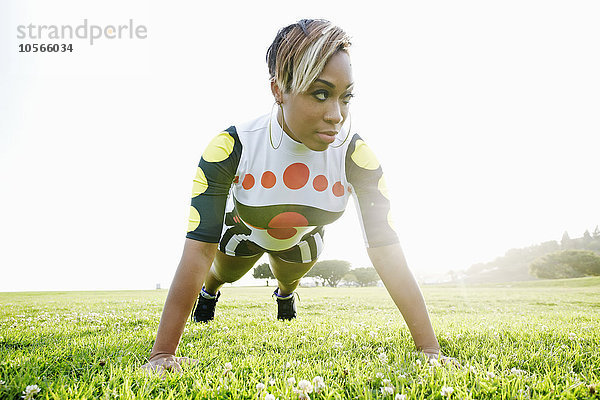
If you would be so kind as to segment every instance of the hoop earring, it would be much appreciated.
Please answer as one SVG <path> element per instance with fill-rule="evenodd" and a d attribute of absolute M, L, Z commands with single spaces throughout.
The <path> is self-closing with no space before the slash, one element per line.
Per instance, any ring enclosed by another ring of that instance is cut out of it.
<path fill-rule="evenodd" d="M 348 139 L 351 132 L 351 114 L 348 114 L 348 116 L 350 120 L 349 125 L 348 132 L 345 138 L 340 144 L 336 146 L 330 145 L 330 147 L 337 148 L 341 147 L 347 140 Z"/>
<path fill-rule="evenodd" d="M 277 150 L 280 146 L 282 142 L 284 133 L 283 128 L 282 126 L 281 129 L 281 134 L 279 142 L 276 148 L 275 146 L 274 146 L 272 138 L 271 130 L 273 109 L 276 104 L 280 106 L 282 117 L 282 125 L 285 124 L 284 119 L 283 109 L 281 103 L 277 102 L 273 104 L 270 115 L 269 126 L 269 135 L 270 143 L 273 149 Z"/>

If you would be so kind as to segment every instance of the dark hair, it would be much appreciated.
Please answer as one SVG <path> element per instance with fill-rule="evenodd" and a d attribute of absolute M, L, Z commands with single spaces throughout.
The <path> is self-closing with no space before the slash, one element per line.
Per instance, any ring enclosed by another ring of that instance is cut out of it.
<path fill-rule="evenodd" d="M 340 28 L 333 25 L 330 21 L 322 19 L 303 19 L 279 30 L 274 40 L 267 50 L 266 59 L 269 71 L 270 79 L 275 81 L 284 91 L 300 92 L 307 87 L 320 73 L 331 55 L 340 50 L 345 50 L 351 45 L 349 36 Z"/>

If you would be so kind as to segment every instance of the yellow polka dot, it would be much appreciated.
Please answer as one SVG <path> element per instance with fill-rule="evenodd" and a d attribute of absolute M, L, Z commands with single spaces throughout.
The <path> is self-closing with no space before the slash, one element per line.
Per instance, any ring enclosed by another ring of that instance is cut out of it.
<path fill-rule="evenodd" d="M 190 212 L 188 224 L 188 232 L 194 231 L 199 225 L 200 223 L 200 217 L 199 213 L 195 207 L 191 206 L 190 207 Z"/>
<path fill-rule="evenodd" d="M 369 147 L 365 142 L 361 140 L 356 141 L 355 149 L 351 157 L 351 158 L 359 167 L 370 170 L 374 170 L 378 168 L 380 164 L 375 155 Z"/>
<path fill-rule="evenodd" d="M 390 210 L 387 215 L 387 219 L 388 225 L 389 225 L 391 229 L 395 231 L 395 225 L 393 219 L 391 210 Z"/>
<path fill-rule="evenodd" d="M 203 159 L 208 162 L 219 162 L 227 159 L 232 152 L 234 147 L 235 142 L 232 136 L 227 132 L 222 132 L 213 139 L 209 144 L 205 150 L 202 156 Z"/>
<path fill-rule="evenodd" d="M 197 169 L 196 177 L 195 175 L 192 191 L 192 198 L 197 196 L 203 193 L 207 190 L 208 186 L 208 184 L 207 180 L 203 171 L 199 166 Z"/>
<path fill-rule="evenodd" d="M 383 175 L 382 175 L 378 182 L 378 189 L 385 198 L 389 200 L 389 196 L 386 183 Z"/>

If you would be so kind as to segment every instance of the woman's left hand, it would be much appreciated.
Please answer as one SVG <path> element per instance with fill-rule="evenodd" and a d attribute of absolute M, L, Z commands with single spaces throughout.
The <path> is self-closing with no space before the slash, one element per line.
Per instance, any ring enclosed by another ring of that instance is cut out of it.
<path fill-rule="evenodd" d="M 422 352 L 428 359 L 429 363 L 434 365 L 438 364 L 449 365 L 456 367 L 462 367 L 458 360 L 456 358 L 448 357 L 442 354 L 441 351 L 433 351 L 423 350 Z"/>

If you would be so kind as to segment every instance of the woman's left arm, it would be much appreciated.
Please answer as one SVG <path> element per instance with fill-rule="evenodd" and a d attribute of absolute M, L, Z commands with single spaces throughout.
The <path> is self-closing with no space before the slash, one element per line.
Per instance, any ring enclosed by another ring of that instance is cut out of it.
<path fill-rule="evenodd" d="M 395 244 L 367 249 L 370 259 L 389 293 L 405 320 L 417 348 L 430 358 L 441 357 L 439 344 L 431 324 L 422 293 L 415 279 L 406 262 L 401 246 L 397 243 Z"/>

